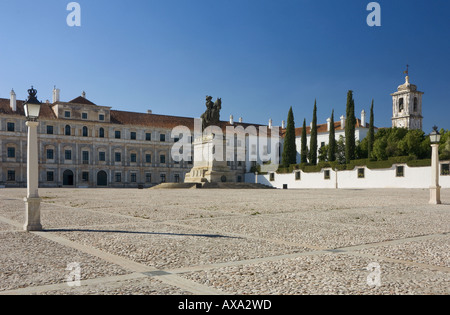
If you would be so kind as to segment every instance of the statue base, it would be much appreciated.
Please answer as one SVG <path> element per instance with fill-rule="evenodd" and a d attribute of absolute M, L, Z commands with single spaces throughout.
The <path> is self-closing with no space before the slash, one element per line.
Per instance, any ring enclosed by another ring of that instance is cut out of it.
<path fill-rule="evenodd" d="M 237 175 L 235 171 L 230 170 L 224 157 L 225 157 L 226 144 L 223 139 L 214 139 L 214 136 L 210 135 L 207 136 L 203 136 L 195 140 L 193 145 L 194 147 L 194 165 L 190 172 L 185 177 L 185 183 L 233 183 L 237 182 Z M 222 145 L 223 147 L 222 161 L 214 159 L 214 153 L 217 145 Z"/>

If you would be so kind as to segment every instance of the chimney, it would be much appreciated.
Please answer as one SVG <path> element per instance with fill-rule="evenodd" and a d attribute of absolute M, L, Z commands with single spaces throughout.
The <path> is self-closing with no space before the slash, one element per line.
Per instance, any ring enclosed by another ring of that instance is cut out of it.
<path fill-rule="evenodd" d="M 243 118 L 241 116 L 239 119 L 239 123 L 242 123 L 243 122 Z"/>
<path fill-rule="evenodd" d="M 331 118 L 328 118 L 327 121 L 327 131 L 329 132 L 331 128 Z"/>
<path fill-rule="evenodd" d="M 13 89 L 11 90 L 10 99 L 10 106 L 12 110 L 12 111 L 16 112 L 17 110 L 16 94 L 15 93 Z"/>
<path fill-rule="evenodd" d="M 234 125 L 234 119 L 233 115 L 230 115 L 230 122 L 229 120 L 230 125 Z"/>
<path fill-rule="evenodd" d="M 147 110 L 147 114 L 152 114 L 152 110 Z"/>
<path fill-rule="evenodd" d="M 285 123 L 284 119 L 283 121 L 282 119 L 282 124 L 281 128 L 284 129 L 286 128 Z"/>
<path fill-rule="evenodd" d="M 60 89 L 58 89 L 57 90 L 56 85 L 53 90 L 53 97 L 52 99 L 53 103 L 56 103 L 60 101 Z"/>
<path fill-rule="evenodd" d="M 272 129 L 272 123 L 273 123 L 272 119 L 269 119 L 269 123 L 268 128 L 271 129 Z"/>
<path fill-rule="evenodd" d="M 86 98 L 86 93 L 84 90 L 81 95 L 83 98 Z"/>
<path fill-rule="evenodd" d="M 345 129 L 345 125 L 346 119 L 343 115 L 340 117 L 341 121 L 341 129 Z"/>
<path fill-rule="evenodd" d="M 365 110 L 362 110 L 361 115 L 361 125 L 364 129 L 366 126 L 366 114 Z"/>

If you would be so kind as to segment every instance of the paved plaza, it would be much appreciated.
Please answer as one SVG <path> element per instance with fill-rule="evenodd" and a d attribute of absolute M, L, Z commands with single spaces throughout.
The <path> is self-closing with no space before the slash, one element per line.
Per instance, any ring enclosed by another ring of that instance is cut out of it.
<path fill-rule="evenodd" d="M 428 205 L 429 191 L 424 189 L 336 190 L 230 190 L 202 189 L 145 190 L 129 189 L 40 189 L 43 232 L 22 232 L 25 205 L 23 199 L 27 192 L 23 189 L 0 189 L 0 294 L 91 294 L 214 295 L 385 294 L 450 294 L 450 190 L 442 190 L 442 205 Z M 78 279 L 73 275 L 81 275 L 81 282 L 69 282 Z"/>

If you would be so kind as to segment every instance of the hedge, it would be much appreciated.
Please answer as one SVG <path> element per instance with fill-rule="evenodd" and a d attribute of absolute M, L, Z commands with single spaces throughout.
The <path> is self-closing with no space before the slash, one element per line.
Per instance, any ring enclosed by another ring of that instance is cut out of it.
<path fill-rule="evenodd" d="M 302 164 L 297 164 L 291 165 L 287 168 L 279 168 L 277 171 L 278 174 L 287 174 L 292 173 L 296 170 L 300 170 L 306 173 L 320 172 L 324 168 L 328 168 L 337 169 L 338 171 L 347 170 L 352 170 L 358 167 L 366 167 L 369 169 L 378 169 L 391 168 L 395 164 L 405 164 L 411 167 L 422 167 L 431 166 L 431 159 L 418 160 L 411 156 L 401 156 L 399 157 L 391 157 L 387 160 L 375 161 L 368 159 L 353 160 L 347 164 L 340 164 L 337 162 L 320 162 L 316 165 Z"/>

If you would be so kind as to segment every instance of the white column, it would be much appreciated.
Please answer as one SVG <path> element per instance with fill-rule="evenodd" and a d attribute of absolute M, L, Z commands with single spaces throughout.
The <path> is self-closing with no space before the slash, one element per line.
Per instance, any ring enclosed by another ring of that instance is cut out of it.
<path fill-rule="evenodd" d="M 33 122 L 29 121 L 25 123 L 28 127 L 27 161 L 27 196 L 24 200 L 26 205 L 25 221 L 24 228 L 25 231 L 38 231 L 42 230 L 42 226 L 40 222 L 40 205 L 41 199 L 39 198 L 38 189 L 39 182 L 38 171 L 39 166 L 38 159 L 38 151 L 37 128 L 40 122 Z"/>
<path fill-rule="evenodd" d="M 430 199 L 429 203 L 432 204 L 441 204 L 440 198 L 440 194 L 439 177 L 439 159 L 438 150 L 439 144 L 431 144 L 432 148 L 432 161 L 431 170 L 432 172 L 431 177 L 432 183 L 431 181 L 430 192 Z"/>

